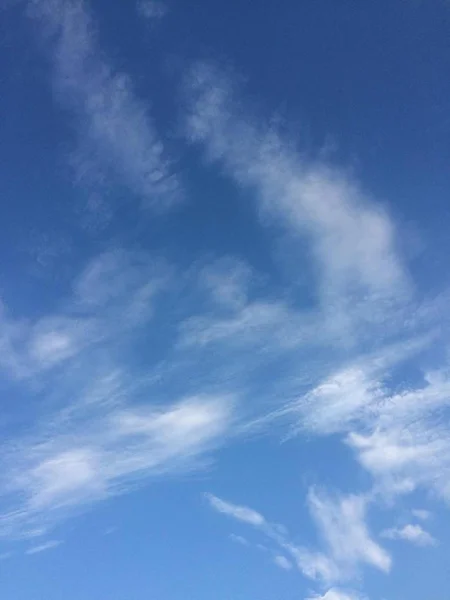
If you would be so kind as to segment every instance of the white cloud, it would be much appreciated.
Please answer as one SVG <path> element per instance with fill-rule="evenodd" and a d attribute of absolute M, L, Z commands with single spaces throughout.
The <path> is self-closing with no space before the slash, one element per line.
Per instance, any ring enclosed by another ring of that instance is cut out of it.
<path fill-rule="evenodd" d="M 353 592 L 345 591 L 335 588 L 331 588 L 323 595 L 315 595 L 308 598 L 305 600 L 367 600 L 364 596 L 364 599 L 360 594 Z"/>
<path fill-rule="evenodd" d="M 229 539 L 234 542 L 243 546 L 249 546 L 249 543 L 247 539 L 242 536 L 234 534 L 230 534 Z"/>
<path fill-rule="evenodd" d="M 384 347 L 374 354 L 357 358 L 326 377 L 308 392 L 290 404 L 287 410 L 291 410 L 296 423 L 297 431 L 311 431 L 318 435 L 343 434 L 346 444 L 353 449 L 360 464 L 374 476 L 375 491 L 392 497 L 400 493 L 408 493 L 420 486 L 426 489 L 432 489 L 445 499 L 450 500 L 450 446 L 447 419 L 441 418 L 449 404 L 450 392 L 450 382 L 446 367 L 430 374 L 425 372 L 420 380 L 413 385 L 403 381 L 393 386 L 396 371 L 400 365 L 405 364 L 413 358 L 420 364 L 420 357 L 432 340 L 435 348 L 439 343 L 431 336 L 418 337 L 412 340 Z"/>
<path fill-rule="evenodd" d="M 292 563 L 284 556 L 280 555 L 276 555 L 274 558 L 274 563 L 279 567 L 284 570 L 291 570 L 292 568 Z"/>
<path fill-rule="evenodd" d="M 349 580 L 358 575 L 358 567 L 362 564 L 367 564 L 385 572 L 391 569 L 391 559 L 388 553 L 370 537 L 365 520 L 366 499 L 356 496 L 343 496 L 332 499 L 324 495 L 320 495 L 314 490 L 309 490 L 309 508 L 322 536 L 326 552 L 317 551 L 293 544 L 286 529 L 280 525 L 268 522 L 265 517 L 251 508 L 233 504 L 210 494 L 206 495 L 211 507 L 218 512 L 256 528 L 269 540 L 290 557 L 289 563 L 295 565 L 307 578 L 327 584 Z"/>
<path fill-rule="evenodd" d="M 236 505 L 225 501 L 209 493 L 205 495 L 205 496 L 212 508 L 219 512 L 235 519 L 257 527 L 262 527 L 265 523 L 265 519 L 261 514 L 248 507 Z"/>
<path fill-rule="evenodd" d="M 302 398 L 298 408 L 301 413 L 301 426 L 317 431 L 323 434 L 329 434 L 341 431 L 351 427 L 353 423 L 360 421 L 365 415 L 383 399 L 383 390 L 380 382 L 373 378 L 372 373 L 367 373 L 364 369 L 357 366 L 350 366 L 330 376 Z"/>
<path fill-rule="evenodd" d="M 248 303 L 248 290 L 250 282 L 255 276 L 247 265 L 241 261 L 229 258 L 216 261 L 203 269 L 200 274 L 200 279 L 201 283 L 210 293 L 212 297 L 219 307 L 223 307 L 231 309 L 240 309 Z"/>
<path fill-rule="evenodd" d="M 59 312 L 38 318 L 34 322 L 10 319 L 5 308 L 0 312 L 1 333 L 0 338 L 0 366 L 10 376 L 21 379 L 33 376 L 61 366 L 106 344 L 110 347 L 116 342 L 123 343 L 129 333 L 146 324 L 153 315 L 153 305 L 156 298 L 167 285 L 170 271 L 166 265 L 152 261 L 140 255 L 117 250 L 98 255 L 90 261 L 73 283 L 73 293 L 61 305 Z"/>
<path fill-rule="evenodd" d="M 295 151 L 291 140 L 285 139 L 271 127 L 261 125 L 243 109 L 235 95 L 232 84 L 211 65 L 201 64 L 192 70 L 186 85 L 188 104 L 186 120 L 186 135 L 192 142 L 204 144 L 209 160 L 219 161 L 238 185 L 255 191 L 259 207 L 265 216 L 278 221 L 295 235 L 301 234 L 310 241 L 320 277 L 319 286 L 323 309 L 337 333 L 353 328 L 352 323 L 360 312 L 359 305 L 371 298 L 371 315 L 364 313 L 364 319 L 373 319 L 382 306 L 381 320 L 385 318 L 391 302 L 396 302 L 408 287 L 407 278 L 395 249 L 393 224 L 386 212 L 374 203 L 348 175 L 313 161 L 308 161 Z"/>
<path fill-rule="evenodd" d="M 311 512 L 332 558 L 341 571 L 344 579 L 353 575 L 357 566 L 361 563 L 365 563 L 385 572 L 389 572 L 392 561 L 388 553 L 371 538 L 366 523 L 366 510 L 367 500 L 363 497 L 354 495 L 331 498 L 312 489 L 309 494 L 308 500 Z"/>
<path fill-rule="evenodd" d="M 44 523 L 52 524 L 55 519 L 67 516 L 67 511 L 127 490 L 129 483 L 143 477 L 156 476 L 190 467 L 195 460 L 214 446 L 227 432 L 231 417 L 231 407 L 227 399 L 207 397 L 186 399 L 170 406 L 146 408 L 145 412 L 127 407 L 126 409 L 104 407 L 66 423 L 63 431 L 42 433 L 42 439 L 17 441 L 9 455 L 4 457 L 3 489 L 12 511 L 3 513 L 0 534 L 11 535 L 14 531 Z"/>
<path fill-rule="evenodd" d="M 342 579 L 341 571 L 339 567 L 332 558 L 321 552 L 313 551 L 303 547 L 298 547 L 289 542 L 283 542 L 282 546 L 292 557 L 299 570 L 308 578 L 315 581 L 321 581 L 327 583 Z"/>
<path fill-rule="evenodd" d="M 243 307 L 232 315 L 221 318 L 212 317 L 192 317 L 183 323 L 181 331 L 181 344 L 186 345 L 198 345 L 202 346 L 216 342 L 225 342 L 234 345 L 257 343 L 265 336 L 274 336 L 282 343 L 285 339 L 285 328 L 289 322 L 290 309 L 281 303 L 255 302 Z"/>
<path fill-rule="evenodd" d="M 55 548 L 61 545 L 62 543 L 61 541 L 57 540 L 52 540 L 47 542 L 40 545 L 34 546 L 28 549 L 25 553 L 28 555 L 32 555 L 44 552 Z"/>
<path fill-rule="evenodd" d="M 101 469 L 97 463 L 98 459 L 94 451 L 84 448 L 77 448 L 52 455 L 48 458 L 41 461 L 27 473 L 29 481 L 24 483 L 26 488 L 28 483 L 31 494 L 28 507 L 32 510 L 40 510 L 50 506 L 58 507 L 68 503 L 72 504 L 80 500 L 80 495 L 87 496 L 99 494 L 103 492 L 103 482 L 100 477 Z"/>
<path fill-rule="evenodd" d="M 413 509 L 411 512 L 412 515 L 417 518 L 424 521 L 428 520 L 432 517 L 432 513 L 429 511 L 425 509 Z"/>
<path fill-rule="evenodd" d="M 159 20 L 163 18 L 168 12 L 168 8 L 166 4 L 158 0 L 141 0 L 137 2 L 137 10 L 139 15 L 147 19 L 154 20 Z"/>
<path fill-rule="evenodd" d="M 419 546 L 433 546 L 437 543 L 434 537 L 417 524 L 408 524 L 400 528 L 393 528 L 383 531 L 381 535 L 386 538 L 396 540 L 403 540 Z"/>
<path fill-rule="evenodd" d="M 141 369 L 130 359 L 154 314 L 157 295 L 166 290 L 170 277 L 166 267 L 143 256 L 117 251 L 103 254 L 93 259 L 73 282 L 72 291 L 55 315 L 46 315 L 33 322 L 10 319 L 4 312 L 3 342 L 0 346 L 0 366 L 9 376 L 19 378 L 25 392 L 40 393 L 47 408 L 41 421 L 36 422 L 32 410 L 27 423 L 27 433 L 5 440 L 2 446 L 0 476 L 0 536 L 16 536 L 51 526 L 55 521 L 99 500 L 127 490 L 143 477 L 154 477 L 202 466 L 211 450 L 228 438 L 235 416 L 235 394 L 213 391 L 203 393 L 190 372 L 196 392 L 187 393 L 186 366 L 180 358 L 180 382 L 161 387 L 158 363 L 151 362 Z M 170 364 L 172 378 L 177 362 Z"/>
<path fill-rule="evenodd" d="M 85 344 L 91 343 L 99 334 L 97 330 L 98 324 L 94 320 L 87 318 L 73 318 L 66 316 L 44 318 L 35 323 L 30 334 L 28 345 L 29 357 L 37 369 L 44 369 L 49 368 L 78 354 Z"/>
<path fill-rule="evenodd" d="M 180 188 L 178 180 L 165 156 L 163 145 L 148 115 L 145 104 L 136 97 L 129 77 L 116 71 L 103 57 L 102 51 L 98 48 L 94 24 L 89 13 L 82 0 L 29 0 L 29 14 L 35 23 L 41 27 L 47 43 L 52 44 L 52 57 L 54 68 L 54 86 L 56 98 L 74 113 L 80 145 L 78 156 L 74 161 L 79 178 L 89 183 L 102 186 L 116 182 L 124 184 L 141 199 L 144 205 L 166 206 L 179 197 Z"/>

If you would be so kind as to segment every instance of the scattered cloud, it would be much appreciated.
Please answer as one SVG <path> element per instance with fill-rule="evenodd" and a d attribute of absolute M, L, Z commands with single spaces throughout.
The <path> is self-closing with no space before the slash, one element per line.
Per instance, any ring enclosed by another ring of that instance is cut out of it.
<path fill-rule="evenodd" d="M 355 592 L 343 591 L 336 588 L 331 588 L 323 595 L 315 595 L 308 598 L 305 600 L 367 600 L 367 598 L 363 597 Z"/>
<path fill-rule="evenodd" d="M 450 381 L 446 367 L 432 373 L 419 371 L 420 378 L 411 385 L 408 381 L 399 383 L 394 378 L 399 365 L 406 364 L 414 357 L 420 363 L 420 356 L 428 348 L 432 336 L 419 337 L 414 340 L 385 347 L 371 356 L 360 356 L 324 378 L 319 384 L 291 403 L 290 408 L 297 432 L 311 431 L 318 435 L 341 434 L 347 445 L 354 450 L 361 466 L 373 475 L 376 493 L 391 496 L 410 492 L 419 487 L 433 490 L 444 499 L 450 499 L 450 489 L 448 485 L 450 464 L 450 448 L 447 422 L 440 417 L 447 410 L 450 393 Z"/>
<path fill-rule="evenodd" d="M 166 207 L 180 198 L 180 182 L 167 158 L 162 141 L 147 111 L 147 104 L 136 97 L 131 80 L 126 74 L 117 72 L 112 64 L 108 63 L 99 47 L 93 20 L 82 0 L 36 0 L 28 3 L 28 14 L 44 36 L 50 49 L 53 68 L 55 97 L 62 105 L 73 113 L 79 146 L 73 162 L 78 178 L 85 183 L 99 189 L 110 188 L 114 183 L 126 186 L 146 206 Z"/>
<path fill-rule="evenodd" d="M 433 514 L 429 511 L 425 509 L 413 509 L 411 512 L 412 515 L 417 518 L 423 521 L 425 521 L 431 519 L 432 515 Z"/>
<path fill-rule="evenodd" d="M 137 4 L 137 8 L 138 14 L 142 17 L 146 19 L 155 20 L 159 20 L 166 16 L 168 12 L 167 4 L 158 0 L 140 0 Z"/>
<path fill-rule="evenodd" d="M 279 223 L 294 236 L 306 237 L 312 245 L 319 281 L 322 309 L 337 333 L 352 335 L 358 316 L 366 320 L 370 317 L 366 312 L 362 315 L 360 308 L 370 300 L 371 318 L 385 318 L 390 304 L 408 292 L 408 278 L 396 251 L 394 226 L 388 214 L 372 201 L 348 174 L 313 160 L 307 160 L 295 151 L 292 141 L 282 136 L 274 127 L 261 124 L 241 106 L 231 82 L 211 64 L 201 64 L 194 67 L 187 80 L 185 91 L 187 99 L 186 120 L 186 136 L 193 143 L 202 145 L 209 160 L 219 163 L 238 186 L 253 190 L 260 209 L 266 221 Z M 379 313 L 382 306 L 385 317 Z"/>
<path fill-rule="evenodd" d="M 167 288 L 170 277 L 166 266 L 137 254 L 115 251 L 100 255 L 91 261 L 73 281 L 70 293 L 56 314 L 44 316 L 33 322 L 10 318 L 4 310 L 2 318 L 6 326 L 2 330 L 3 342 L 0 346 L 0 367 L 6 375 L 19 381 L 25 391 L 37 392 L 47 407 L 39 421 L 30 413 L 26 431 L 2 442 L 0 486 L 0 535 L 8 537 L 23 536 L 26 532 L 43 529 L 95 502 L 127 490 L 141 479 L 203 466 L 210 451 L 227 438 L 236 416 L 234 394 L 214 391 L 186 393 L 186 386 L 161 389 L 157 365 L 146 365 L 144 372 L 133 364 L 134 348 L 154 316 L 156 300 Z M 180 377 L 186 372 L 182 362 Z"/>
<path fill-rule="evenodd" d="M 34 546 L 28 549 L 25 553 L 28 555 L 32 555 L 41 553 L 55 548 L 61 545 L 62 543 L 61 541 L 57 540 L 52 540 L 47 542 L 40 545 Z"/>
<path fill-rule="evenodd" d="M 284 570 L 291 570 L 293 567 L 291 562 L 284 556 L 280 555 L 276 555 L 274 558 L 274 563 L 279 567 Z"/>
<path fill-rule="evenodd" d="M 234 534 L 230 534 L 229 539 L 235 543 L 239 544 L 243 546 L 248 546 L 249 544 L 248 540 L 242 536 Z"/>
<path fill-rule="evenodd" d="M 250 508 L 230 503 L 210 494 L 206 496 L 211 507 L 220 513 L 254 527 L 273 544 L 289 556 L 288 563 L 293 564 L 309 579 L 325 584 L 350 580 L 358 574 L 358 567 L 364 563 L 385 572 L 391 569 L 391 559 L 388 553 L 370 537 L 365 520 L 366 499 L 356 496 L 343 496 L 332 499 L 311 489 L 308 498 L 310 511 L 324 541 L 325 552 L 311 550 L 307 547 L 295 545 L 291 540 L 285 528 L 278 524 L 268 522 L 264 516 Z M 286 557 L 275 552 L 275 556 Z"/>
<path fill-rule="evenodd" d="M 143 477 L 155 476 L 188 468 L 225 435 L 230 423 L 230 405 L 223 398 L 200 397 L 187 399 L 164 407 L 148 407 L 144 410 L 129 407 L 100 409 L 95 417 L 90 413 L 88 421 L 84 415 L 68 423 L 63 431 L 51 435 L 45 430 L 38 439 L 25 440 L 4 457 L 3 489 L 7 492 L 2 501 L 12 509 L 3 511 L 0 534 L 11 536 L 18 530 L 44 523 L 51 524 L 56 519 L 67 516 L 69 512 L 128 489 L 130 483 Z"/>
<path fill-rule="evenodd" d="M 213 495 L 208 493 L 205 496 L 212 508 L 221 513 L 243 522 L 258 527 L 265 525 L 265 518 L 259 513 L 250 508 L 233 504 L 225 501 Z"/>
<path fill-rule="evenodd" d="M 151 260 L 141 255 L 120 250 L 116 250 L 103 253 L 91 259 L 73 283 L 73 292 L 55 314 L 43 316 L 33 321 L 10 319 L 6 306 L 0 312 L 0 322 L 2 329 L 0 340 L 0 367 L 10 376 L 20 379 L 38 375 L 65 364 L 71 359 L 93 352 L 98 347 L 111 346 L 117 343 L 123 344 L 128 335 L 135 332 L 152 318 L 154 301 L 167 284 L 171 272 L 166 265 Z"/>
<path fill-rule="evenodd" d="M 419 546 L 435 546 L 437 543 L 434 537 L 417 524 L 408 524 L 400 528 L 394 528 L 388 529 L 382 532 L 382 537 L 389 539 L 407 541 Z"/>
<path fill-rule="evenodd" d="M 391 558 L 388 553 L 371 538 L 367 527 L 366 520 L 367 501 L 365 497 L 355 495 L 332 498 L 313 489 L 309 493 L 308 501 L 311 512 L 327 547 L 330 555 L 338 566 L 344 578 L 353 575 L 356 567 L 362 562 L 385 572 L 389 572 L 392 564 Z"/>

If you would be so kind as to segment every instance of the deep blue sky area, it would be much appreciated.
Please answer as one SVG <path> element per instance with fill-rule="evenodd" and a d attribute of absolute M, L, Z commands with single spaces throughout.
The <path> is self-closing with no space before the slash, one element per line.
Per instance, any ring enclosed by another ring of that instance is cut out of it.
<path fill-rule="evenodd" d="M 446 0 L 337 1 L 27 0 L 6 0 L 0 4 L 0 594 L 1 600 L 210 600 L 448 600 L 450 471 L 449 256 L 450 124 L 450 5 Z"/>

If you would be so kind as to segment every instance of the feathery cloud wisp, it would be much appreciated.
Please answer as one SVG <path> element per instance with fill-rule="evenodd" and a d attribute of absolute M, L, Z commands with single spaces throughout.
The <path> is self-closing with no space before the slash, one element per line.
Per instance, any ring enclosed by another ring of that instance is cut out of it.
<path fill-rule="evenodd" d="M 117 251 L 100 255 L 91 261 L 73 282 L 72 292 L 56 314 L 42 317 L 35 322 L 16 321 L 4 316 L 6 327 L 2 328 L 4 343 L 0 345 L 0 367 L 9 377 L 17 379 L 26 391 L 31 387 L 60 409 L 46 412 L 43 422 L 30 422 L 27 433 L 17 435 L 2 444 L 0 487 L 0 536 L 15 536 L 47 526 L 81 508 L 115 494 L 122 493 L 140 479 L 188 469 L 200 464 L 209 451 L 226 438 L 235 413 L 234 396 L 230 394 L 181 392 L 159 388 L 148 367 L 145 373 L 129 365 L 130 348 L 139 340 L 139 331 L 151 322 L 155 309 L 155 299 L 166 287 L 169 273 L 164 266 L 139 255 Z M 149 398 L 145 405 L 141 401 L 142 397 Z"/>
<path fill-rule="evenodd" d="M 335 499 L 319 493 L 313 489 L 309 494 L 308 500 L 312 515 L 317 525 L 333 559 L 339 564 L 344 573 L 348 570 L 349 576 L 359 563 L 365 563 L 385 572 L 390 570 L 392 561 L 388 553 L 370 537 L 366 523 L 366 507 L 367 501 L 362 496 L 347 496 Z"/>
<path fill-rule="evenodd" d="M 274 558 L 274 563 L 279 567 L 284 570 L 288 571 L 292 569 L 292 563 L 284 556 L 280 555 L 276 555 Z"/>
<path fill-rule="evenodd" d="M 327 552 L 317 552 L 291 542 L 284 527 L 267 521 L 264 516 L 250 508 L 232 504 L 210 494 L 206 495 L 211 507 L 218 512 L 254 527 L 291 558 L 294 565 L 308 578 L 326 584 L 352 579 L 357 573 L 358 567 L 362 564 L 367 564 L 387 573 L 391 568 L 391 559 L 387 552 L 370 537 L 365 520 L 366 502 L 364 498 L 356 496 L 339 497 L 335 499 L 319 494 L 314 490 L 309 490 L 309 508 L 323 538 Z"/>
<path fill-rule="evenodd" d="M 280 222 L 293 234 L 306 236 L 312 245 L 320 276 L 319 286 L 324 312 L 332 306 L 334 326 L 340 330 L 351 326 L 347 305 L 351 298 L 353 314 L 357 305 L 368 295 L 385 308 L 408 287 L 407 278 L 395 249 L 393 224 L 387 214 L 374 204 L 355 182 L 343 173 L 313 161 L 305 161 L 294 150 L 292 144 L 273 129 L 259 124 L 242 109 L 233 93 L 232 83 L 211 65 L 201 64 L 193 69 L 186 83 L 187 108 L 186 135 L 192 142 L 202 144 L 209 159 L 220 163 L 237 184 L 255 191 L 259 207 L 265 214 Z M 376 305 L 372 303 L 372 313 Z"/>
<path fill-rule="evenodd" d="M 55 548 L 61 545 L 62 543 L 61 541 L 57 540 L 52 540 L 45 543 L 29 548 L 25 553 L 28 555 L 32 555 L 41 553 Z"/>
<path fill-rule="evenodd" d="M 336 588 L 331 588 L 323 595 L 315 595 L 306 599 L 307 600 L 367 600 L 367 598 L 361 596 L 355 592 L 351 592 L 340 590 Z"/>
<path fill-rule="evenodd" d="M 418 524 L 408 524 L 400 528 L 393 528 L 383 531 L 381 535 L 385 538 L 395 540 L 403 540 L 419 546 L 433 546 L 437 544 L 435 538 Z"/>
<path fill-rule="evenodd" d="M 142 17 L 146 19 L 155 20 L 159 20 L 163 18 L 168 13 L 168 9 L 167 5 L 163 2 L 159 0 L 138 0 L 137 4 L 137 8 L 138 14 Z"/>
<path fill-rule="evenodd" d="M 235 519 L 257 527 L 262 527 L 265 523 L 265 518 L 259 513 L 250 508 L 233 504 L 225 501 L 209 493 L 205 495 L 205 496 L 212 508 L 219 512 Z"/>
<path fill-rule="evenodd" d="M 161 207 L 169 205 L 180 198 L 180 183 L 165 155 L 163 143 L 147 113 L 146 106 L 136 96 L 130 79 L 126 74 L 116 72 L 113 66 L 106 61 L 97 43 L 94 24 L 83 0 L 35 0 L 28 3 L 29 15 L 41 29 L 51 47 L 50 51 L 54 69 L 54 87 L 57 100 L 74 113 L 80 147 L 74 161 L 78 177 L 90 184 L 105 186 L 107 181 L 123 184 L 140 199 L 143 205 Z"/>

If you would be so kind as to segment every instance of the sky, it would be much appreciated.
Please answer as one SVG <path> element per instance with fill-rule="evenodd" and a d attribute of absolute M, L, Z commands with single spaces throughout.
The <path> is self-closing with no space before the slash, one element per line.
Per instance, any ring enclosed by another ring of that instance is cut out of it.
<path fill-rule="evenodd" d="M 450 536 L 450 283 L 448 270 L 450 210 L 450 5 L 444 0 L 304 0 L 238 0 L 1 0 L 0 37 L 0 597 L 5 600 L 404 600 L 448 600 Z"/>

